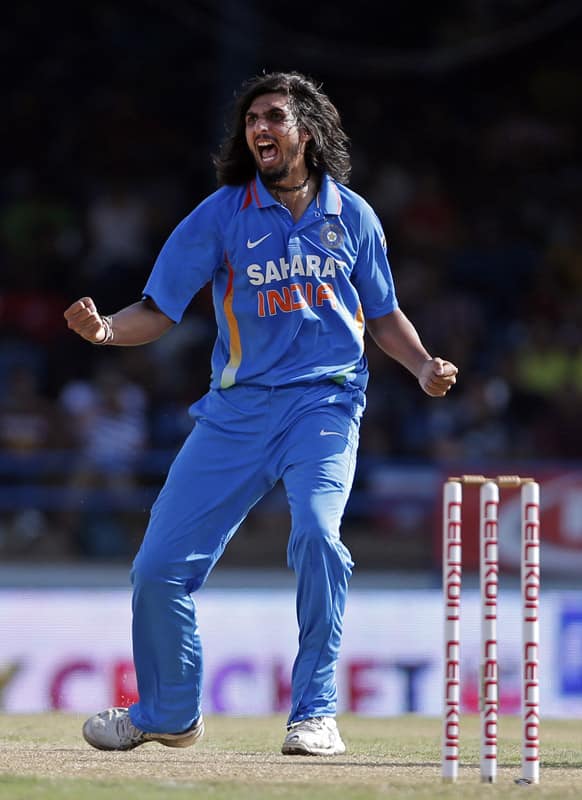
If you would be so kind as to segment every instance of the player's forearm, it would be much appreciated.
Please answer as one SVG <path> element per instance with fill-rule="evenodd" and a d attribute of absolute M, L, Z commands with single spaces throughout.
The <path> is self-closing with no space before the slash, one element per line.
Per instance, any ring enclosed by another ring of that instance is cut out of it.
<path fill-rule="evenodd" d="M 425 348 L 415 327 L 399 308 L 391 313 L 379 318 L 367 320 L 366 327 L 373 339 L 383 352 L 398 362 L 410 371 L 417 378 L 419 378 L 423 365 L 432 358 Z"/>
<path fill-rule="evenodd" d="M 140 301 L 111 315 L 112 337 L 110 344 L 121 346 L 135 346 L 149 343 L 158 339 L 175 324 L 167 316 L 154 307 L 149 305 L 144 301 Z"/>
<path fill-rule="evenodd" d="M 173 326 L 174 322 L 164 314 L 149 300 L 143 300 L 121 310 L 110 316 L 103 316 L 96 307 L 91 297 L 84 297 L 72 304 L 64 313 L 69 328 L 93 344 L 107 344 L 123 346 L 134 346 L 148 343 L 157 339 Z"/>

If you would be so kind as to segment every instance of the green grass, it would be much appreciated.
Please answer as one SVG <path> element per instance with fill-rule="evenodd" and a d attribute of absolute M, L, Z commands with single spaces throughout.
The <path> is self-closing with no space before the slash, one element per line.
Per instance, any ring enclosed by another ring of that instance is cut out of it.
<path fill-rule="evenodd" d="M 0 800 L 103 800 L 117 797 L 128 800 L 211 798 L 215 800 L 326 800 L 339 797 L 360 800 L 387 798 L 391 800 L 433 800 L 524 797 L 524 793 L 546 799 L 582 798 L 582 720 L 542 721 L 542 762 L 540 786 L 525 787 L 514 784 L 520 765 L 519 720 L 503 716 L 499 724 L 499 757 L 498 780 L 494 786 L 479 783 L 477 718 L 465 717 L 462 721 L 462 749 L 459 781 L 455 785 L 443 784 L 440 778 L 440 720 L 411 716 L 382 719 L 345 715 L 338 720 L 349 751 L 345 756 L 326 759 L 282 756 L 279 751 L 284 729 L 284 717 L 239 718 L 215 717 L 207 718 L 207 735 L 199 745 L 183 750 L 149 744 L 128 753 L 103 753 L 86 746 L 80 735 L 81 717 L 57 713 L 41 715 L 0 715 Z"/>

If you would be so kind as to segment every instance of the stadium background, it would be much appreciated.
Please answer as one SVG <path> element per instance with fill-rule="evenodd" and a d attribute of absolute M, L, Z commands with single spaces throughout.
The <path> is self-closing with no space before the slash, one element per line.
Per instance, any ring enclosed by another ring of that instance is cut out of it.
<path fill-rule="evenodd" d="M 136 300 L 159 248 L 175 224 L 215 186 L 210 158 L 224 131 L 224 114 L 241 80 L 264 69 L 297 69 L 318 78 L 339 109 L 352 143 L 352 186 L 372 203 L 384 223 L 400 301 L 432 351 L 460 365 L 460 382 L 444 403 L 424 397 L 411 377 L 368 342 L 371 378 L 355 489 L 344 520 L 344 538 L 356 560 L 355 590 L 392 590 L 385 615 L 402 606 L 407 591 L 438 591 L 440 486 L 446 473 L 530 473 L 542 481 L 543 584 L 556 593 L 547 603 L 552 623 L 569 655 L 555 687 L 557 711 L 582 705 L 582 425 L 582 321 L 581 2 L 528 0 L 443 2 L 419 11 L 412 3 L 391 3 L 389 8 L 341 3 L 190 2 L 186 0 L 41 4 L 25 0 L 8 10 L 0 37 L 5 66 L 2 72 L 3 147 L 0 203 L 0 576 L 5 613 L 41 591 L 46 602 L 43 626 L 54 633 L 70 602 L 55 594 L 57 587 L 111 587 L 125 604 L 128 568 L 167 466 L 189 427 L 186 407 L 205 391 L 215 329 L 208 290 L 194 300 L 183 324 L 152 346 L 125 350 L 92 348 L 66 330 L 61 313 L 77 297 L 90 293 L 106 313 Z M 292 578 L 284 569 L 288 517 L 282 493 L 276 489 L 253 512 L 229 548 L 207 590 L 242 592 L 248 586 L 291 591 Z M 22 698 L 60 697 L 19 664 L 39 658 L 33 648 L 22 656 L 22 631 L 34 640 L 39 615 L 12 612 L 0 659 L 3 704 L 18 711 Z M 516 564 L 510 546 L 502 552 L 510 588 L 516 586 Z M 89 664 L 64 643 L 63 664 Z M 474 548 L 469 544 L 467 579 L 474 584 Z M 504 539 L 511 541 L 515 526 L 509 513 Z M 377 663 L 395 658 L 388 643 Z M 64 668 L 51 663 L 51 682 Z M 354 643 L 354 660 L 362 665 L 362 653 Z"/>

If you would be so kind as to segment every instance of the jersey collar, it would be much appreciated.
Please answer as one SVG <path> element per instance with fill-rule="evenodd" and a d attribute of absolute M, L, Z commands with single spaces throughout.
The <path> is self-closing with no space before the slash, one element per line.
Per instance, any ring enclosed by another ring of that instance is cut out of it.
<path fill-rule="evenodd" d="M 250 184 L 250 189 L 253 202 L 259 208 L 278 205 L 278 203 L 269 192 L 263 183 L 258 172 L 257 172 L 255 177 Z"/>
<path fill-rule="evenodd" d="M 342 200 L 337 183 L 325 172 L 322 177 L 321 186 L 316 198 L 317 207 L 326 215 L 340 215 L 342 208 Z"/>
<path fill-rule="evenodd" d="M 322 211 L 324 215 L 340 215 L 342 208 L 342 201 L 338 186 L 334 180 L 326 173 L 323 173 L 320 189 L 316 197 L 316 206 Z M 269 192 L 263 183 L 258 172 L 255 177 L 248 186 L 247 193 L 252 204 L 259 208 L 278 205 L 278 203 Z"/>

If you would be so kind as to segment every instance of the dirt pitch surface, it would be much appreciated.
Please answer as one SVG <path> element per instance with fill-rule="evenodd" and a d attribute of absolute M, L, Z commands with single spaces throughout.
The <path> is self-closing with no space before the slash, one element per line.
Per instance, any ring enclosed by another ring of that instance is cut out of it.
<path fill-rule="evenodd" d="M 148 744 L 127 753 L 108 753 L 94 750 L 85 743 L 79 733 L 83 719 L 75 715 L 53 714 L 29 716 L 0 714 L 0 800 L 68 799 L 91 800 L 98 798 L 170 798 L 176 800 L 199 797 L 234 800 L 261 800 L 268 798 L 301 798 L 308 800 L 331 798 L 442 798 L 521 797 L 530 794 L 538 798 L 582 798 L 582 721 L 545 721 L 542 726 L 542 780 L 539 786 L 518 786 L 513 781 L 519 777 L 519 720 L 503 717 L 499 724 L 499 776 L 494 786 L 479 783 L 477 719 L 470 716 L 462 721 L 462 758 L 459 783 L 451 786 L 440 781 L 440 720 L 413 716 L 384 719 L 343 716 L 338 720 L 348 751 L 345 756 L 329 758 L 287 757 L 279 753 L 284 730 L 284 717 L 241 718 L 207 717 L 206 736 L 197 746 L 183 750 Z"/>

